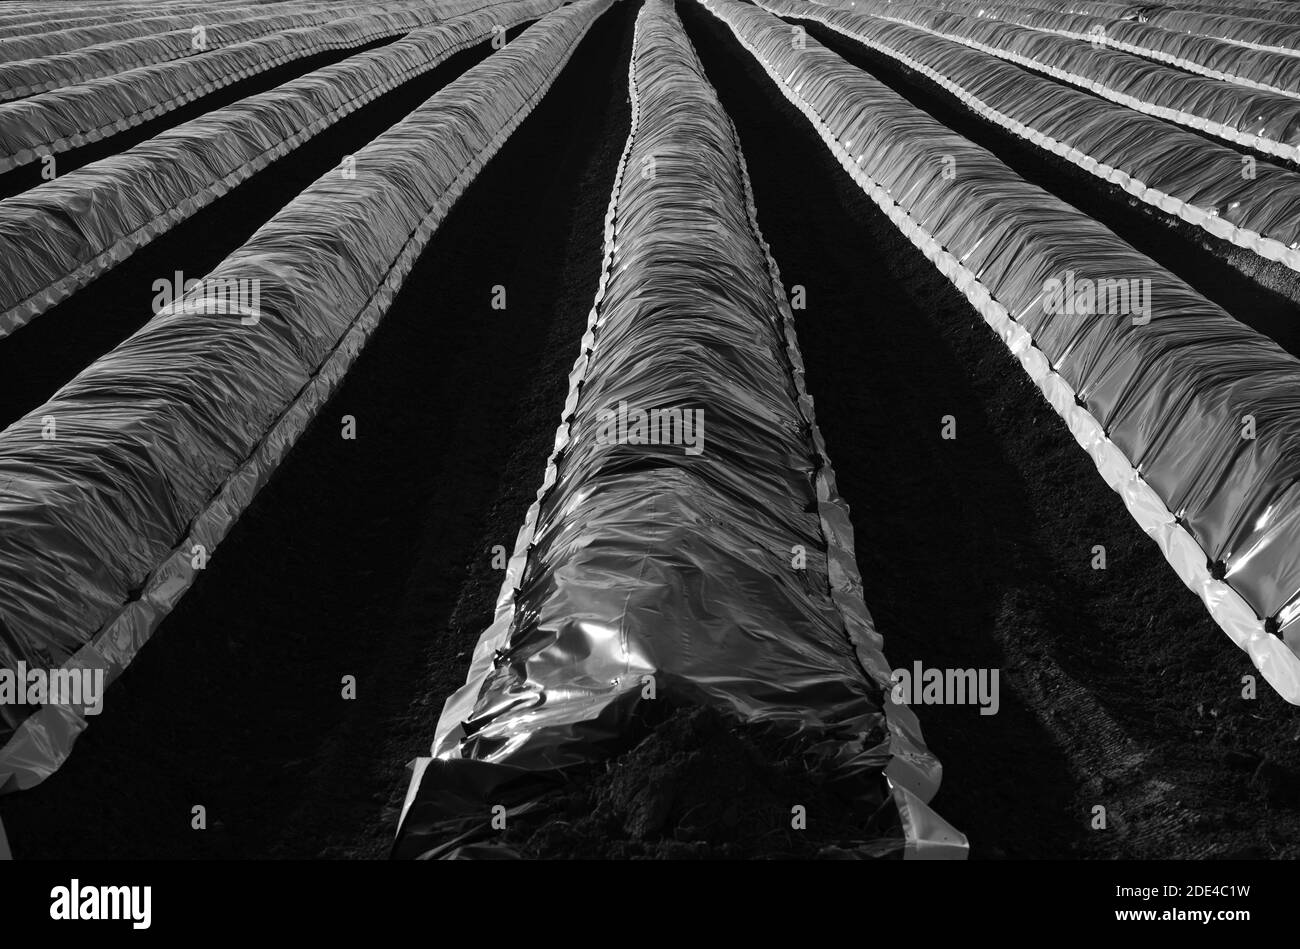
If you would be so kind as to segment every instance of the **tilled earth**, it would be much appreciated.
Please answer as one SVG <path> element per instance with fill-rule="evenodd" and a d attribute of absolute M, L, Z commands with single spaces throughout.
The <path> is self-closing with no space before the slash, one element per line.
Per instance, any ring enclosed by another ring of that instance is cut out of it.
<path fill-rule="evenodd" d="M 878 807 L 871 803 L 889 797 L 886 789 L 845 787 L 833 781 L 810 748 L 811 736 L 785 735 L 768 728 L 740 723 L 709 707 L 676 711 L 627 752 L 570 780 L 563 789 L 542 796 L 528 813 L 508 825 L 499 842 L 524 858 L 617 859 L 857 859 L 902 858 L 896 812 L 890 806 Z"/>

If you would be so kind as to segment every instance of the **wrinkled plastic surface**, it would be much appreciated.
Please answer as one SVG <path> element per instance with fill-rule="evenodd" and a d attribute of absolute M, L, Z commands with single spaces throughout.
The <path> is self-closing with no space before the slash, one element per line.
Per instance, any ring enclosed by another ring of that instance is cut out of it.
<path fill-rule="evenodd" d="M 180 29 L 188 30 L 201 23 L 228 22 L 249 16 L 268 13 L 266 8 L 255 4 L 238 4 L 170 13 L 166 11 L 126 17 L 110 24 L 90 25 L 48 29 L 39 33 L 16 37 L 0 38 L 0 61 L 4 63 L 43 57 L 85 48 L 94 45 Z M 329 4 L 310 0 L 299 2 L 278 3 L 274 9 L 277 14 L 316 12 L 328 8 Z"/>
<path fill-rule="evenodd" d="M 1154 11 L 1148 17 L 1147 22 L 1166 29 L 1219 38 L 1263 48 L 1287 51 L 1300 52 L 1300 25 L 1267 19 L 1258 19 L 1227 12 L 1218 14 L 1181 9 L 1175 4 L 1168 8 Z"/>
<path fill-rule="evenodd" d="M 67 29 L 117 23 L 139 16 L 156 17 L 212 9 L 213 5 L 209 0 L 193 0 L 187 3 L 138 3 L 126 5 L 69 2 L 44 12 L 12 14 L 0 13 L 0 36 L 5 38 L 41 34 Z M 278 5 L 282 0 L 271 0 Z M 0 10 L 9 9 L 9 3 Z M 265 2 L 254 5 L 266 6 Z"/>
<path fill-rule="evenodd" d="M 1156 5 L 1148 12 L 1153 13 L 1165 8 L 1176 10 L 1234 16 L 1294 24 L 1300 24 L 1300 12 L 1288 3 L 1259 2 L 1255 3 L 1233 3 L 1183 2 Z"/>
<path fill-rule="evenodd" d="M 438 26 L 417 30 L 399 41 L 331 65 L 172 128 L 117 155 L 70 172 L 36 188 L 0 202 L 0 337 L 9 334 L 267 165 L 373 99 L 437 65 L 456 52 L 491 36 L 495 26 L 509 27 L 558 7 L 560 0 L 526 0 L 522 2 L 496 4 L 481 12 L 455 17 Z"/>
<path fill-rule="evenodd" d="M 1166 6 L 1170 10 L 1187 11 L 1241 17 L 1295 25 L 1300 25 L 1300 12 L 1288 3 L 1200 3 L 1177 2 Z M 1165 8 L 1164 4 L 1149 11 L 1153 13 Z"/>
<path fill-rule="evenodd" d="M 934 8 L 925 4 L 895 3 L 884 0 L 841 0 L 829 5 L 903 22 L 956 40 L 1086 88 L 1121 104 L 1293 160 L 1300 159 L 1300 102 L 1290 96 L 1193 75 L 1137 56 L 1084 41 L 1003 22 Z"/>
<path fill-rule="evenodd" d="M 1264 629 L 1266 618 L 1285 627 L 1292 648 L 1300 603 L 1300 363 L 1272 341 L 1243 325 L 1089 217 L 1014 174 L 991 154 L 945 128 L 869 75 L 855 68 L 808 37 L 805 50 L 792 49 L 787 26 L 762 9 L 730 0 L 710 0 L 704 5 L 727 23 L 816 127 L 845 167 L 905 233 L 972 300 L 1010 347 L 1175 569 L 1284 697 L 1300 704 L 1300 659 Z M 1045 305 L 1045 286 L 1074 272 L 1076 279 L 1149 281 L 1149 322 L 1134 322 L 1135 313 L 1053 311 Z M 1255 438 L 1242 437 L 1245 417 L 1253 420 Z M 952 161 L 960 173 L 944 177 Z"/>
<path fill-rule="evenodd" d="M 1103 16 L 1119 20 L 1137 19 L 1145 16 L 1148 11 L 1158 5 L 1147 3 L 1092 2 L 1091 0 L 1042 0 L 1021 0 L 1025 5 L 1083 15 Z M 943 2 L 931 2 L 927 1 L 928 6 L 941 7 Z"/>
<path fill-rule="evenodd" d="M 1153 5 L 1145 3 L 1130 4 L 1126 3 L 1092 2 L 1088 0 L 1059 2 L 1055 0 L 1044 0 L 1040 3 L 1033 0 L 1021 0 L 1022 5 L 1081 15 L 1105 16 L 1110 18 L 1128 20 L 1141 18 Z M 833 7 L 850 5 L 853 0 L 808 0 L 816 3 Z M 928 2 L 923 5 L 942 9 L 942 0 L 936 2 Z M 909 0 L 889 0 L 905 6 Z"/>
<path fill-rule="evenodd" d="M 757 228 L 738 142 L 670 3 L 648 0 L 638 18 L 630 81 L 635 113 L 607 217 L 605 267 L 542 488 L 526 518 L 498 602 L 496 618 L 477 646 L 466 685 L 447 702 L 433 744 L 435 759 L 418 763 L 394 851 L 398 857 L 443 856 L 451 842 L 465 843 L 508 787 L 528 797 L 528 777 L 598 761 L 633 742 L 649 676 L 656 682 L 655 703 L 714 704 L 750 722 L 783 722 L 816 737 L 829 770 L 860 779 L 867 813 L 894 802 L 885 775 L 909 783 L 927 800 L 938 786 L 938 762 L 924 749 L 911 711 L 889 700 L 890 672 L 862 598 L 849 521 L 813 418 L 784 291 Z M 703 440 L 645 445 L 605 427 L 624 405 L 628 411 L 700 413 Z M 948 837 L 939 849 L 948 856 L 965 854 L 962 837 L 938 820 Z"/>
<path fill-rule="evenodd" d="M 1106 15 L 1075 14 L 1035 6 L 1007 3 L 980 4 L 963 0 L 929 0 L 928 6 L 1059 33 L 1107 45 L 1173 64 L 1218 79 L 1253 85 L 1293 96 L 1300 96 L 1300 58 L 1290 54 L 1238 45 L 1228 40 L 1181 31 L 1176 24 L 1162 19 L 1161 23 L 1114 19 Z"/>
<path fill-rule="evenodd" d="M 44 404 L 0 434 L 0 667 L 104 667 L 109 682 L 126 667 L 194 578 L 193 545 L 213 551 L 349 368 L 448 208 L 544 94 L 606 0 L 589 0 L 558 9 L 452 83 L 355 154 L 355 179 L 327 173 L 302 192 L 204 279 L 260 280 L 260 308 L 224 312 L 204 311 L 198 290 L 158 314 L 139 331 L 86 369 Z M 75 708 L 0 706 L 0 790 L 31 787 L 60 765 L 86 720 Z M 41 437 L 50 418 L 57 422 L 57 438 Z"/>
<path fill-rule="evenodd" d="M 457 13 L 451 13 L 447 4 L 422 5 L 395 12 L 376 12 L 336 19 L 324 24 L 292 29 L 213 50 L 199 56 L 150 65 L 0 105 L 0 172 L 37 160 L 42 155 L 74 148 L 145 122 L 222 87 L 295 60 L 328 50 L 353 48 L 381 38 L 436 24 L 441 20 L 495 5 L 480 0 L 470 10 L 467 2 L 456 3 Z"/>
<path fill-rule="evenodd" d="M 110 41 L 71 51 L 0 64 L 0 101 L 6 101 L 145 66 L 186 57 L 201 59 L 209 51 L 287 30 L 323 25 L 342 17 L 371 14 L 390 8 L 388 4 L 352 3 L 283 14 L 275 12 L 275 6 L 266 6 L 260 14 L 204 25 L 202 49 L 198 48 L 192 26 L 161 33 Z M 447 16 L 481 5 L 480 0 L 440 0 L 435 8 Z M 399 10 L 419 1 L 395 0 L 391 8 Z"/>
<path fill-rule="evenodd" d="M 1241 153 L 1156 118 L 1035 75 L 984 52 L 904 24 L 841 9 L 828 9 L 796 0 L 757 0 L 759 6 L 784 17 L 805 17 L 827 25 L 921 71 L 959 97 L 968 107 L 1168 213 L 1222 238 L 1300 271 L 1300 173 L 1258 160 L 1246 177 Z"/>

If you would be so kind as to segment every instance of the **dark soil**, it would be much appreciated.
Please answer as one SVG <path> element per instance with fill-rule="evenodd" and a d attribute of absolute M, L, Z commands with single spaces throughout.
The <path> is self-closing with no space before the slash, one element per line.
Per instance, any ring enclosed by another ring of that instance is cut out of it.
<path fill-rule="evenodd" d="M 917 709 L 929 745 L 945 765 L 945 779 L 934 808 L 971 838 L 973 857 L 1167 857 L 1300 855 L 1300 810 L 1268 773 L 1275 764 L 1287 789 L 1300 769 L 1300 721 L 1223 634 L 1132 520 L 1027 376 L 974 310 L 896 230 L 834 161 L 810 127 L 719 21 L 692 2 L 678 7 L 741 138 L 754 183 L 759 221 L 788 286 L 806 286 L 808 310 L 794 312 L 808 380 L 842 494 L 851 504 L 865 592 L 893 667 L 1000 668 L 1003 701 L 998 715 L 980 716 L 974 707 L 926 706 Z M 956 416 L 958 438 L 940 439 L 943 415 Z M 1242 699 L 1242 676 L 1256 676 L 1257 699 Z M 1106 547 L 1107 569 L 1092 570 L 1092 547 Z M 1106 808 L 1107 829 L 1091 829 L 1095 806 Z"/>
<path fill-rule="evenodd" d="M 493 51 L 487 41 L 454 55 L 431 71 L 370 102 L 245 181 L 130 256 L 126 260 L 0 342 L 0 430 L 43 403 L 78 372 L 145 324 L 151 318 L 155 279 L 171 279 L 177 270 L 187 279 L 203 277 L 302 190 L 387 129 Z M 507 33 L 512 38 L 526 28 L 526 23 Z"/>
<path fill-rule="evenodd" d="M 416 265 L 399 296 L 337 393 L 214 555 L 206 571 L 107 696 L 103 713 L 83 735 L 67 765 L 35 790 L 0 800 L 0 809 L 15 857 L 383 857 L 391 844 L 412 758 L 427 752 L 444 698 L 464 683 L 471 649 L 490 618 L 502 575 L 491 568 L 493 545 L 510 548 L 544 471 L 599 275 L 605 210 L 629 120 L 625 78 L 635 5 L 619 4 L 594 25 L 547 96 L 459 201 Z M 192 806 L 207 807 L 209 830 L 191 831 Z M 357 440 L 339 438 L 343 414 L 357 417 Z M 507 310 L 491 310 L 492 286 L 507 287 Z M 340 698 L 344 675 L 357 677 L 357 699 Z"/>
<path fill-rule="evenodd" d="M 810 741 L 741 722 L 709 707 L 676 712 L 633 748 L 590 773 L 576 777 L 565 788 L 542 797 L 535 808 L 509 824 L 500 841 L 524 857 L 600 859 L 788 859 L 901 857 L 901 849 L 882 842 L 882 838 L 902 839 L 892 806 L 873 812 L 827 780 L 824 764 L 809 749 Z M 877 788 L 865 798 L 878 800 L 882 792 Z"/>

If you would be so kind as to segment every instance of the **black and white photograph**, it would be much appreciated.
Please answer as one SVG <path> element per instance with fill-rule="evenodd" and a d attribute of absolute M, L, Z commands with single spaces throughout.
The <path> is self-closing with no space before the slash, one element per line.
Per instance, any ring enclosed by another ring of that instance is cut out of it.
<path fill-rule="evenodd" d="M 961 891 L 999 935 L 1208 933 L 1229 940 L 1287 918 L 1288 865 L 1300 856 L 1300 1 L 1255 0 L 11 0 L 0 2 L 0 928 L 85 938 L 289 933 L 253 914 L 312 897 L 292 931 L 342 937 L 343 905 L 520 910 L 535 897 L 626 902 L 615 919 L 728 884 L 742 917 L 814 890 L 884 931 L 965 919 Z"/>

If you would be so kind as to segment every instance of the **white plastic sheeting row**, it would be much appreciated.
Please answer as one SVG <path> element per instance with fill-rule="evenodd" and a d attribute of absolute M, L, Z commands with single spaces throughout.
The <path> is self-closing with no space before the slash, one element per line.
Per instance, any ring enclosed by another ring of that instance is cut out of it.
<path fill-rule="evenodd" d="M 1103 0 L 1046 0 L 1023 0 L 1025 5 L 1077 14 L 1105 16 L 1117 19 L 1134 19 L 1143 16 L 1154 4 L 1139 2 L 1135 3 L 1107 2 Z"/>
<path fill-rule="evenodd" d="M 143 37 L 130 38 L 40 58 L 0 64 L 0 103 L 149 65 L 187 57 L 203 58 L 210 51 L 259 37 L 303 27 L 318 27 L 338 18 L 375 13 L 378 5 L 370 3 L 351 3 L 328 7 L 318 11 L 281 14 L 272 12 L 256 17 L 206 25 L 201 37 L 189 28 Z M 433 9 L 448 16 L 481 5 L 481 0 L 438 0 Z"/>
<path fill-rule="evenodd" d="M 1300 55 L 1300 26 L 1268 20 L 1250 18 L 1232 14 L 1203 13 L 1181 9 L 1176 6 L 1157 10 L 1148 15 L 1147 22 L 1165 29 L 1218 38 L 1256 48 Z"/>
<path fill-rule="evenodd" d="M 237 21 L 246 17 L 267 14 L 266 8 L 257 5 L 242 4 L 220 8 L 200 8 L 176 14 L 133 16 L 108 24 L 55 29 L 19 37 L 0 38 L 0 63 L 39 58 L 85 48 L 90 46 L 180 29 L 189 30 L 197 25 Z M 317 0 L 303 0 L 303 2 L 289 2 L 276 6 L 275 12 L 279 14 L 318 11 L 325 5 Z"/>
<path fill-rule="evenodd" d="M 430 856 L 467 843 L 461 822 L 484 826 L 504 782 L 530 773 L 541 786 L 559 769 L 601 761 L 635 741 L 634 717 L 646 704 L 644 676 L 657 682 L 653 704 L 717 705 L 750 722 L 780 723 L 808 737 L 828 775 L 852 776 L 863 807 L 863 837 L 888 854 L 963 856 L 965 842 L 922 804 L 937 789 L 939 766 L 923 745 L 912 710 L 889 699 L 890 670 L 862 596 L 847 508 L 841 500 L 803 381 L 803 367 L 783 286 L 760 233 L 737 139 L 669 1 L 648 0 L 638 18 L 629 81 L 634 116 L 607 214 L 603 271 L 542 488 L 526 517 L 499 597 L 496 619 L 477 644 L 467 683 L 444 707 L 431 759 L 417 760 L 395 852 L 402 857 Z M 657 438 L 648 446 L 600 436 L 602 412 L 621 405 L 700 413 L 708 436 L 697 455 Z M 792 544 L 807 550 L 806 569 L 791 569 Z M 893 809 L 901 821 L 870 819 Z"/>
<path fill-rule="evenodd" d="M 211 51 L 204 55 L 145 66 L 84 83 L 38 94 L 19 101 L 0 104 L 0 172 L 107 137 L 150 120 L 223 87 L 291 61 L 329 50 L 347 49 L 437 23 L 450 16 L 496 5 L 497 0 L 460 0 L 453 15 L 445 4 L 417 6 L 405 11 L 376 13 L 340 18 L 323 25 L 297 28 Z"/>
<path fill-rule="evenodd" d="M 1286 53 L 1255 49 L 1215 38 L 1175 31 L 1144 22 L 1115 20 L 1105 17 L 1064 13 L 1009 3 L 980 4 L 961 0 L 928 0 L 928 5 L 969 15 L 989 18 L 1092 42 L 1162 62 L 1208 77 L 1294 97 L 1300 97 L 1300 58 Z"/>
<path fill-rule="evenodd" d="M 212 9 L 211 5 L 201 2 L 137 5 L 101 13 L 91 10 L 81 14 L 59 11 L 11 16 L 0 15 L 0 37 L 7 37 L 30 35 L 77 27 L 94 26 L 119 22 L 138 15 L 149 16 L 170 15 L 204 9 Z"/>
<path fill-rule="evenodd" d="M 247 4 L 251 0 L 165 0 L 155 3 L 144 0 L 122 0 L 115 2 L 92 0 L 81 2 L 74 0 L 64 0 L 43 4 L 26 4 L 8 0 L 0 10 L 0 24 L 44 22 L 57 18 L 105 18 L 112 19 L 142 13 L 171 12 L 199 7 L 216 8 Z M 261 0 L 260 6 L 277 6 L 283 0 Z"/>
<path fill-rule="evenodd" d="M 1300 25 L 1300 13 L 1294 6 L 1271 3 L 1193 3 L 1179 2 L 1168 6 L 1175 10 L 1252 18 L 1296 25 Z"/>
<path fill-rule="evenodd" d="M 906 23 L 1084 88 L 1127 107 L 1212 134 L 1232 142 L 1293 161 L 1300 161 L 1300 101 L 1285 95 L 1247 88 L 1192 75 L 1114 49 L 1100 48 L 1088 42 L 1003 22 L 934 9 L 928 5 L 895 3 L 884 0 L 842 0 L 828 5 Z"/>
<path fill-rule="evenodd" d="M 1063 2 L 1056 0 L 1021 0 L 1024 5 L 1050 10 L 1082 15 L 1101 16 L 1125 20 L 1142 18 L 1153 5 L 1145 2 L 1131 3 L 1097 2 L 1093 0 L 1067 0 Z"/>
<path fill-rule="evenodd" d="M 177 126 L 118 155 L 84 167 L 0 203 L 0 337 L 13 332 L 268 165 L 375 98 L 432 69 L 457 52 L 493 36 L 493 31 L 536 18 L 559 5 L 559 0 L 521 0 L 420 30 L 393 44 L 332 65 Z"/>
<path fill-rule="evenodd" d="M 134 0 L 123 3 L 70 2 L 50 4 L 43 10 L 38 9 L 21 12 L 8 12 L 22 9 L 11 1 L 0 8 L 0 28 L 35 28 L 41 30 L 62 25 L 92 25 L 123 20 L 132 16 L 171 14 L 197 9 L 214 9 L 247 4 L 248 0 L 175 0 L 171 2 L 150 3 L 146 0 Z M 263 0 L 258 6 L 278 5 L 282 0 Z"/>
<path fill-rule="evenodd" d="M 1014 174 L 987 152 L 953 133 L 880 83 L 808 38 L 805 49 L 792 49 L 788 26 L 757 7 L 731 0 L 701 0 L 734 31 L 867 195 L 973 304 L 1016 357 L 1184 582 L 1284 699 L 1300 704 L 1299 622 L 1300 610 L 1300 362 L 1231 317 L 1094 220 Z M 1137 281 L 1146 303 L 1136 307 L 1109 291 L 1105 305 L 1087 302 L 1082 283 Z M 1053 298 L 1052 283 L 1072 282 L 1078 307 Z"/>
<path fill-rule="evenodd" d="M 1032 143 L 1121 188 L 1146 203 L 1236 245 L 1300 272 L 1300 173 L 1265 162 L 1243 161 L 1242 154 L 1161 120 L 1037 76 L 983 52 L 904 24 L 840 9 L 823 8 L 795 0 L 756 0 L 758 5 L 778 15 L 813 19 L 922 73 L 960 99 L 970 109 Z"/>
<path fill-rule="evenodd" d="M 1111 19 L 1115 21 L 1145 22 L 1156 13 L 1180 11 L 1226 14 L 1239 17 L 1273 19 L 1278 19 L 1265 11 L 1265 5 L 1255 6 L 1246 3 L 1214 5 L 1177 2 L 1160 3 L 1154 2 L 1118 3 L 1087 0 L 1080 2 L 1053 0 L 1016 0 L 1017 5 L 1044 11 Z M 1282 9 L 1269 4 L 1268 9 Z M 943 5 L 942 1 L 930 5 L 937 6 Z"/>
<path fill-rule="evenodd" d="M 345 374 L 451 205 L 539 101 L 608 0 L 585 0 L 555 11 L 441 91 L 357 153 L 355 179 L 327 173 L 306 189 L 204 278 L 204 287 L 257 286 L 258 304 L 217 307 L 209 289 L 195 287 L 49 399 L 0 435 L 0 667 L 103 668 L 109 682 L 124 669 L 193 580 L 195 544 L 211 553 Z M 86 722 L 83 709 L 66 705 L 32 708 L 0 705 L 0 791 L 31 787 L 60 766 Z"/>

